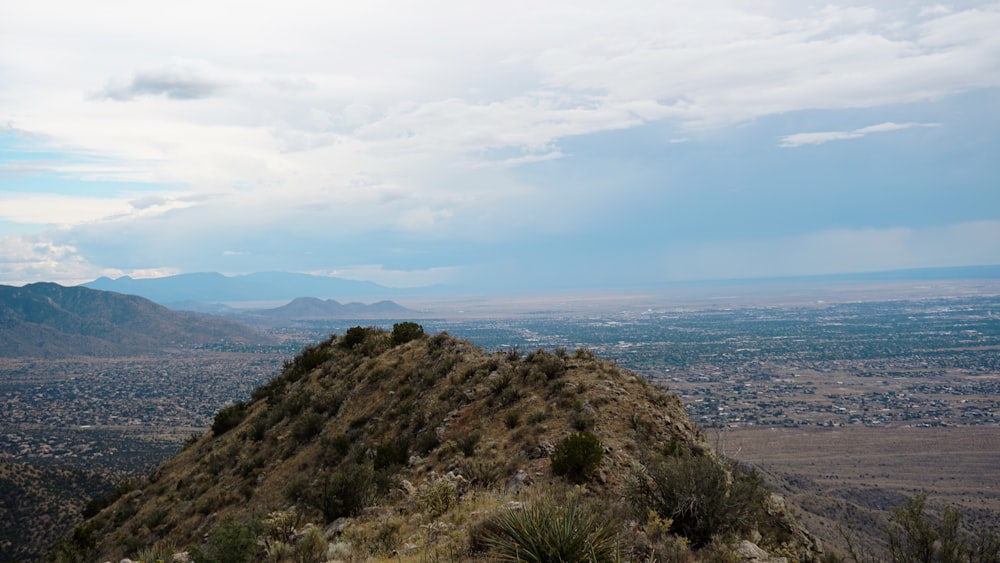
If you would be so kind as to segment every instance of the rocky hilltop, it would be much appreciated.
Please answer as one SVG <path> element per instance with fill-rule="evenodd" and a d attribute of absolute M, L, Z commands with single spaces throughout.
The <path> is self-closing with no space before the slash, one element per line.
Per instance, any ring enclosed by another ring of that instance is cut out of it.
<path fill-rule="evenodd" d="M 818 560 L 820 549 L 812 537 L 793 522 L 780 499 L 769 492 L 755 472 L 722 459 L 688 418 L 678 397 L 586 351 L 487 352 L 445 333 L 429 336 L 415 323 L 399 323 L 390 331 L 357 327 L 303 350 L 277 377 L 255 391 L 251 399 L 218 412 L 211 432 L 198 438 L 132 490 L 120 487 L 116 495 L 95 503 L 97 512 L 60 545 L 53 559 L 67 561 L 167 560 L 181 551 L 193 561 L 515 561 L 567 561 Z"/>

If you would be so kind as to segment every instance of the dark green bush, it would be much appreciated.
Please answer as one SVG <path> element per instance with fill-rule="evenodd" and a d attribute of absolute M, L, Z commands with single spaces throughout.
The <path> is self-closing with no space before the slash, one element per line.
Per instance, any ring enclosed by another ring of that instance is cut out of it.
<path fill-rule="evenodd" d="M 391 441 L 380 444 L 376 449 L 374 460 L 374 467 L 376 471 L 404 464 L 407 460 L 407 448 L 401 446 L 395 442 Z"/>
<path fill-rule="evenodd" d="M 321 415 L 315 412 L 310 411 L 300 417 L 295 423 L 292 430 L 294 436 L 299 442 L 304 442 L 319 434 L 323 429 L 326 419 Z"/>
<path fill-rule="evenodd" d="M 519 425 L 521 418 L 521 412 L 518 410 L 510 410 L 505 414 L 504 419 L 504 423 L 507 429 L 513 429 Z"/>
<path fill-rule="evenodd" d="M 331 522 L 341 517 L 355 516 L 371 503 L 374 497 L 375 487 L 375 475 L 370 465 L 366 464 L 347 463 L 342 467 L 323 476 L 311 491 L 305 492 L 308 503 L 322 512 L 327 523 Z"/>
<path fill-rule="evenodd" d="M 359 326 L 355 326 L 347 330 L 339 343 L 340 346 L 344 348 L 349 349 L 364 342 L 370 332 L 370 329 Z"/>
<path fill-rule="evenodd" d="M 239 424 L 247 414 L 247 404 L 243 402 L 239 402 L 219 411 L 215 416 L 212 427 L 212 431 L 215 436 L 218 436 L 233 428 Z"/>
<path fill-rule="evenodd" d="M 555 446 L 555 450 L 550 459 L 553 473 L 559 476 L 564 476 L 573 483 L 582 483 L 589 480 L 599 465 L 603 457 L 603 446 L 595 435 L 588 432 L 571 434 Z"/>
<path fill-rule="evenodd" d="M 424 330 L 422 326 L 414 322 L 403 322 L 393 324 L 392 337 L 392 345 L 398 345 L 421 338 L 425 336 Z"/>
<path fill-rule="evenodd" d="M 204 543 L 193 548 L 190 553 L 192 560 L 196 563 L 250 563 L 257 560 L 257 539 L 254 525 L 241 522 L 230 522 L 215 529 Z"/>
<path fill-rule="evenodd" d="M 740 534 L 752 531 L 766 514 L 765 508 L 769 492 L 755 471 L 742 471 L 734 467 L 731 476 L 720 462 L 707 455 L 697 456 L 681 453 L 671 457 L 655 457 L 647 462 L 645 474 L 634 474 L 629 486 L 628 496 L 639 517 L 644 517 L 651 510 L 664 519 L 672 519 L 671 531 L 687 538 L 694 548 L 706 546 L 713 537 L 734 533 Z"/>
<path fill-rule="evenodd" d="M 296 356 L 292 363 L 292 371 L 298 376 L 310 373 L 314 369 L 319 366 L 330 358 L 330 351 L 324 347 L 318 346 L 308 346 L 302 350 L 298 356 Z"/>
<path fill-rule="evenodd" d="M 481 433 L 474 431 L 468 432 L 456 437 L 456 442 L 463 455 L 468 458 L 475 456 L 477 446 L 481 438 Z"/>
<path fill-rule="evenodd" d="M 494 552 L 500 561 L 543 563 L 582 562 L 608 562 L 616 560 L 616 535 L 614 525 L 602 518 L 599 511 L 574 501 L 562 506 L 548 499 L 524 507 L 502 511 L 483 526 L 473 531 L 472 543 L 482 545 Z"/>

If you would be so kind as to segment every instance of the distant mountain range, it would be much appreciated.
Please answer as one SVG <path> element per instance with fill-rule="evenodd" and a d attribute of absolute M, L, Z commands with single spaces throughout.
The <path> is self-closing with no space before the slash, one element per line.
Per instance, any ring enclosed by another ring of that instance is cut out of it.
<path fill-rule="evenodd" d="M 343 304 L 333 299 L 326 300 L 310 297 L 300 297 L 283 306 L 270 309 L 259 309 L 240 313 L 238 317 L 251 321 L 262 319 L 274 321 L 317 320 L 334 319 L 379 319 L 413 317 L 416 312 L 401 306 L 391 301 L 382 301 L 368 305 L 356 302 Z"/>
<path fill-rule="evenodd" d="M 217 273 L 196 273 L 154 278 L 136 279 L 126 276 L 115 279 L 104 277 L 82 285 L 87 288 L 142 296 L 158 303 L 169 306 L 181 304 L 191 307 L 197 304 L 214 303 L 284 301 L 305 296 L 346 300 L 382 300 L 406 292 L 381 286 L 372 282 L 347 280 L 326 276 L 277 272 L 269 272 L 234 276 L 227 276 Z"/>
<path fill-rule="evenodd" d="M 153 353 L 170 349 L 193 347 L 222 342 L 257 344 L 271 343 L 271 338 L 242 323 L 209 315 L 172 310 L 141 297 L 80 287 L 66 287 L 52 283 L 36 283 L 20 287 L 0 286 L 0 356 L 54 357 L 131 355 Z"/>

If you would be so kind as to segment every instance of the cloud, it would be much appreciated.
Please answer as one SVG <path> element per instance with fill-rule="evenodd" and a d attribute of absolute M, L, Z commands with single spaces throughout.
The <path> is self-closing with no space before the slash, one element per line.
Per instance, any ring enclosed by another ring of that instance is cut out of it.
<path fill-rule="evenodd" d="M 127 201 L 119 198 L 78 197 L 67 195 L 54 194 L 0 193 L 0 219 L 17 223 L 47 226 L 66 226 L 92 222 L 126 213 L 132 208 Z"/>
<path fill-rule="evenodd" d="M 217 71 L 213 70 L 212 66 L 202 61 L 189 61 L 177 60 L 165 66 L 138 71 L 127 81 L 113 80 L 101 91 L 92 96 L 97 99 L 105 98 L 117 101 L 128 101 L 145 96 L 161 96 L 175 100 L 196 100 L 211 97 L 226 88 L 227 84 L 219 79 Z"/>
<path fill-rule="evenodd" d="M 72 246 L 55 244 L 42 240 L 38 237 L 0 236 L 0 284 L 9 285 L 21 285 L 37 281 L 52 281 L 69 285 L 80 283 L 98 278 L 101 270 L 91 264 L 83 257 L 76 253 L 76 249 Z"/>
<path fill-rule="evenodd" d="M 762 140 L 740 136 L 780 120 L 786 131 L 814 131 L 780 137 L 781 147 L 797 147 L 964 119 L 959 113 L 921 114 L 932 102 L 1000 87 L 1000 5 L 978 3 L 924 7 L 906 3 L 832 3 L 820 10 L 793 0 L 758 3 L 705 0 L 600 2 L 595 0 L 489 3 L 430 0 L 430 4 L 386 1 L 322 5 L 296 0 L 255 6 L 232 1 L 117 4 L 113 14 L 78 3 L 40 0 L 15 4 L 0 22 L 0 123 L 50 154 L 35 160 L 15 155 L 0 163 L 1 188 L 0 217 L 39 229 L 66 224 L 67 229 L 51 236 L 99 265 L 124 269 L 168 267 L 191 269 L 292 269 L 307 271 L 360 263 L 393 264 L 395 250 L 458 241 L 466 257 L 492 245 L 556 237 L 606 231 L 609 248 L 630 245 L 619 232 L 659 236 L 659 223 L 638 224 L 637 215 L 669 215 L 672 208 L 715 209 L 718 201 L 698 203 L 696 192 L 718 194 L 717 184 L 766 195 L 770 188 L 738 178 L 743 162 L 711 161 L 713 185 L 677 176 L 677 169 L 731 143 L 772 145 L 773 126 Z M 424 269 L 457 262 L 439 247 L 406 268 Z M 58 198 L 32 194 L 29 181 L 58 177 Z M 992 131 L 956 130 L 953 138 L 994 137 Z M 983 189 L 971 207 L 989 209 L 990 194 Z M 836 125 L 819 126 L 807 116 L 820 113 Z M 857 224 L 838 217 L 823 225 Z M 874 123 L 855 130 L 842 123 Z"/>
<path fill-rule="evenodd" d="M 887 122 L 848 131 L 836 131 L 801 133 L 786 136 L 781 139 L 780 147 L 792 148 L 812 144 L 821 144 L 833 141 L 862 138 L 870 134 L 895 131 L 918 127 L 935 127 L 940 124 L 934 123 L 900 123 Z"/>

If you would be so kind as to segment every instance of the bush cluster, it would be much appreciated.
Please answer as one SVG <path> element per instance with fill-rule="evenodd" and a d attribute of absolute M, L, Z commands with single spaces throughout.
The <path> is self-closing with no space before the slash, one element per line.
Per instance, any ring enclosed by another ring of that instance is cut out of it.
<path fill-rule="evenodd" d="M 571 434 L 556 445 L 555 450 L 550 459 L 553 473 L 558 476 L 563 476 L 573 483 L 582 483 L 588 481 L 599 465 L 603 457 L 603 446 L 595 435 L 589 432 Z"/>
<path fill-rule="evenodd" d="M 245 417 L 247 413 L 247 404 L 241 401 L 222 409 L 216 413 L 211 430 L 216 437 L 237 426 Z"/>
<path fill-rule="evenodd" d="M 657 457 L 647 462 L 645 474 L 634 474 L 629 487 L 629 499 L 640 517 L 646 517 L 650 510 L 660 518 L 673 520 L 671 531 L 687 538 L 695 548 L 706 546 L 715 535 L 746 533 L 754 529 L 764 516 L 769 492 L 756 472 L 743 472 L 734 467 L 732 476 L 720 462 L 707 455 L 698 456 L 684 453 L 675 456 Z"/>

